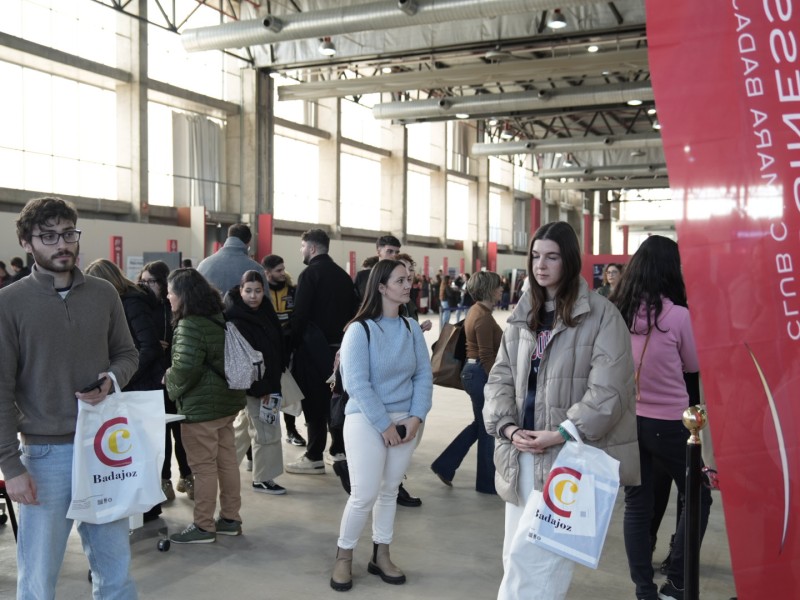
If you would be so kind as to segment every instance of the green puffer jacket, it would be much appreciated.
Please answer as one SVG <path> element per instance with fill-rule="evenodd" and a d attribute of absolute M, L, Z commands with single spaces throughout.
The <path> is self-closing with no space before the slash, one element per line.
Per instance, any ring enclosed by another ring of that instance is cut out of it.
<path fill-rule="evenodd" d="M 224 372 L 224 330 L 207 317 L 201 316 L 188 316 L 180 320 L 174 331 L 172 345 L 172 364 L 165 376 L 166 385 L 170 398 L 176 402 L 179 414 L 184 415 L 187 423 L 205 422 L 233 415 L 239 412 L 246 404 L 245 390 L 230 390 L 225 380 L 214 372 Z M 210 317 L 221 323 L 225 321 L 220 313 Z"/>

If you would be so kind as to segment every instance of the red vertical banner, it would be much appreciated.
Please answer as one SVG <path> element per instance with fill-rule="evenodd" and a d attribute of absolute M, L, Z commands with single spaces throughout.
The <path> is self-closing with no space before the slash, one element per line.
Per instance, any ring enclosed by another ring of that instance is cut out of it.
<path fill-rule="evenodd" d="M 477 272 L 481 271 L 482 265 L 481 259 L 480 258 L 476 258 L 475 261 L 475 265 L 474 272 Z"/>
<path fill-rule="evenodd" d="M 167 252 L 172 252 L 170 253 L 178 252 L 178 240 L 172 239 L 168 239 L 167 242 L 166 246 L 167 248 Z"/>
<path fill-rule="evenodd" d="M 110 243 L 109 256 L 111 261 L 124 271 L 123 258 L 123 236 L 110 236 Z"/>
<path fill-rule="evenodd" d="M 273 218 L 272 214 L 258 214 L 258 230 L 257 251 L 256 260 L 261 261 L 264 257 L 273 253 L 272 249 L 273 243 Z"/>
<path fill-rule="evenodd" d="M 689 305 L 697 346 L 723 501 L 737 597 L 747 600 L 794 595 L 800 566 L 800 416 L 797 406 L 800 387 L 800 137 L 800 76 L 797 35 L 800 30 L 798 2 L 775 0 L 755 2 L 646 1 L 649 61 L 672 197 L 683 204 L 683 216 L 676 224 Z"/>
<path fill-rule="evenodd" d="M 429 277 L 430 277 L 430 259 L 428 255 L 423 256 L 423 272 L 424 276 Z"/>
<path fill-rule="evenodd" d="M 530 200 L 530 226 L 529 239 L 533 234 L 541 225 L 541 201 L 533 196 Z"/>
<path fill-rule="evenodd" d="M 348 260 L 349 272 L 351 278 L 355 279 L 356 273 L 356 251 L 350 251 L 349 254 L 349 262 Z"/>
<path fill-rule="evenodd" d="M 448 257 L 444 256 L 442 261 L 442 265 L 443 275 L 449 274 L 448 273 Z"/>
<path fill-rule="evenodd" d="M 461 257 L 459 263 L 459 273 L 464 273 L 465 271 L 465 258 L 463 257 Z"/>
<path fill-rule="evenodd" d="M 487 247 L 487 269 L 490 271 L 497 272 L 497 242 L 488 242 Z"/>
<path fill-rule="evenodd" d="M 215 253 L 221 249 L 223 245 L 221 242 L 217 241 L 216 240 L 213 244 L 213 249 L 212 247 L 213 252 L 211 253 Z"/>
<path fill-rule="evenodd" d="M 585 255 L 589 255 L 593 254 L 593 217 L 591 212 L 587 210 L 584 210 L 583 215 L 583 252 Z"/>

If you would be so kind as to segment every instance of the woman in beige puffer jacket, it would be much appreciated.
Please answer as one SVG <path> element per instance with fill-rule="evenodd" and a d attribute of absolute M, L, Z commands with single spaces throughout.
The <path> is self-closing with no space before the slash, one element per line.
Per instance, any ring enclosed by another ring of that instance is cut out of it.
<path fill-rule="evenodd" d="M 529 543 L 526 538 L 531 522 L 521 520 L 527 502 L 538 503 L 543 484 L 566 437 L 558 428 L 569 419 L 586 443 L 601 448 L 620 461 L 620 478 L 623 485 L 638 485 L 639 472 L 635 409 L 634 372 L 629 333 L 618 310 L 601 296 L 591 293 L 580 275 L 581 262 L 577 236 L 569 224 L 560 221 L 541 227 L 532 238 L 528 262 L 531 283 L 511 317 L 485 389 L 484 418 L 488 434 L 495 436 L 496 489 L 506 503 L 506 522 L 503 554 L 504 576 L 497 599 L 501 600 L 528 597 L 557 600 L 566 597 L 575 563 Z"/>

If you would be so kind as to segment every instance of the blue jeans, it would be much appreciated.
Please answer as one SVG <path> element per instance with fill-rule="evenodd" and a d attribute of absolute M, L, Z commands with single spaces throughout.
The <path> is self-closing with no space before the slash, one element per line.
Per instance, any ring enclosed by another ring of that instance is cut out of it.
<path fill-rule="evenodd" d="M 57 445 L 22 445 L 22 461 L 36 485 L 39 505 L 19 505 L 19 535 L 17 549 L 18 576 L 17 600 L 46 600 L 55 598 L 55 588 L 73 521 L 66 516 L 71 500 L 71 481 L 73 450 L 73 444 Z M 127 518 L 107 524 L 99 525 L 79 523 L 78 530 L 92 573 L 93 598 L 128 600 L 137 598 L 136 589 L 129 573 L 130 558 L 129 525 Z"/>
<path fill-rule="evenodd" d="M 445 323 L 450 323 L 451 309 L 448 300 L 441 300 L 440 304 L 440 308 L 441 312 L 440 315 L 440 332 Z"/>
<path fill-rule="evenodd" d="M 445 479 L 452 481 L 458 468 L 473 444 L 477 441 L 477 463 L 476 490 L 483 493 L 496 494 L 494 481 L 495 469 L 493 460 L 494 444 L 494 438 L 486 432 L 482 414 L 484 403 L 484 395 L 483 390 L 488 378 L 481 364 L 467 362 L 462 370 L 461 377 L 462 383 L 471 400 L 474 419 L 450 444 L 431 465 L 432 470 Z"/>
<path fill-rule="evenodd" d="M 650 529 L 654 511 L 655 498 L 653 470 L 655 460 L 670 475 L 681 495 L 685 494 L 686 470 L 686 447 L 689 434 L 681 421 L 663 420 L 637 416 L 638 438 L 640 456 L 641 486 L 625 486 L 624 538 L 631 578 L 635 585 L 637 598 L 657 598 L 657 587 L 653 580 L 653 571 L 650 535 Z M 684 547 L 686 510 L 683 510 L 679 519 L 672 548 L 672 558 L 667 576 L 677 588 L 684 588 Z M 700 512 L 701 540 L 707 526 L 712 501 L 710 490 L 701 486 L 700 495 L 701 505 Z"/>

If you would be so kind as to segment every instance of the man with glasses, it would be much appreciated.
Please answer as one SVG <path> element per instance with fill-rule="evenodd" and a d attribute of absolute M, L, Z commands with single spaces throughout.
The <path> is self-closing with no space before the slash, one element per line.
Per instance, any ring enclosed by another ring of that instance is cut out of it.
<path fill-rule="evenodd" d="M 32 274 L 19 282 L 0 290 L 0 399 L 0 466 L 10 499 L 20 504 L 20 525 L 17 552 L 17 600 L 52 599 L 73 521 L 65 517 L 71 501 L 71 470 L 78 401 L 95 404 L 103 401 L 112 387 L 108 372 L 112 372 L 123 387 L 137 369 L 137 352 L 130 335 L 119 294 L 109 282 L 84 275 L 76 266 L 81 231 L 76 229 L 77 213 L 73 206 L 58 198 L 44 197 L 27 202 L 15 224 L 20 245 L 34 257 Z M 77 527 L 93 574 L 94 598 L 136 599 L 136 590 L 129 573 L 130 555 L 127 518 L 103 525 L 82 523 Z M 101 385 L 85 393 L 77 392 L 101 377 L 106 377 Z"/>

